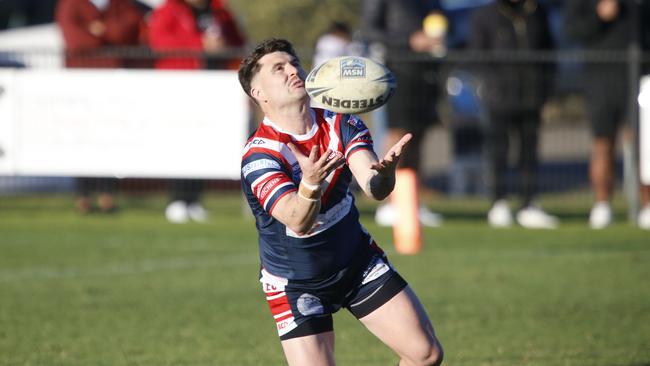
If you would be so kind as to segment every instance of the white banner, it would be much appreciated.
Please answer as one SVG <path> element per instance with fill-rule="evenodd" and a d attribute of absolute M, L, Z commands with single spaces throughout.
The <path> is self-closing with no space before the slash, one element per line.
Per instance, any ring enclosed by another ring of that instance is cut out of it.
<path fill-rule="evenodd" d="M 0 174 L 55 176 L 103 176 L 157 178 L 165 177 L 239 179 L 241 152 L 247 136 L 249 112 L 247 97 L 242 91 L 235 71 L 85 70 L 0 70 Z"/>
<path fill-rule="evenodd" d="M 650 76 L 646 76 L 641 79 L 639 100 L 640 113 L 639 126 L 640 130 L 639 134 L 640 168 L 641 184 L 650 185 Z"/>

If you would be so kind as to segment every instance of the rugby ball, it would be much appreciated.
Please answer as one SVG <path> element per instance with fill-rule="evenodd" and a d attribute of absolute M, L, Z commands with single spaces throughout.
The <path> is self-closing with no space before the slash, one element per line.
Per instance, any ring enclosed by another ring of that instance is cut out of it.
<path fill-rule="evenodd" d="M 364 113 L 378 108 L 386 103 L 396 89 L 396 81 L 389 69 L 385 66 L 368 58 L 352 56 L 344 56 L 330 59 L 319 65 L 309 73 L 305 81 L 305 88 L 315 106 L 340 113 L 351 114 Z"/>

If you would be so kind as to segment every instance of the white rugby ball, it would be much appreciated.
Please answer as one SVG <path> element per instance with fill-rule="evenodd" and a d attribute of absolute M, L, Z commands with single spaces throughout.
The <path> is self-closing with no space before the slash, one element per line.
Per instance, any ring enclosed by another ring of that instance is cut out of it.
<path fill-rule="evenodd" d="M 305 82 L 305 89 L 315 104 L 325 109 L 340 113 L 351 114 L 364 113 L 375 109 L 385 104 L 396 89 L 396 81 L 389 69 L 385 66 L 368 58 L 352 56 L 345 56 L 330 59 L 318 66 L 309 73 Z"/>

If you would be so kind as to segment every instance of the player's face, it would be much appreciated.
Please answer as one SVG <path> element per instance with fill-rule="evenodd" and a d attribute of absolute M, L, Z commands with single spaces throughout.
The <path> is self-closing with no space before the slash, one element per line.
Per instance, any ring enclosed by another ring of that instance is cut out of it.
<path fill-rule="evenodd" d="M 308 98 L 304 86 L 305 72 L 297 59 L 289 54 L 284 52 L 275 52 L 263 56 L 258 62 L 261 66 L 259 71 L 255 76 L 252 82 L 252 94 L 258 100 L 260 104 L 268 104 L 272 106 L 280 106 L 294 102 L 301 102 Z"/>

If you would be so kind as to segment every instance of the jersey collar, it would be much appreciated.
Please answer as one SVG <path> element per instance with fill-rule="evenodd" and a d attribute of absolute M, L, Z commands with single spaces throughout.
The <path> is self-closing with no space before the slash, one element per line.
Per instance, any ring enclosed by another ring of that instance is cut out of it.
<path fill-rule="evenodd" d="M 311 129 L 307 133 L 303 134 L 294 134 L 284 130 L 279 126 L 273 122 L 267 117 L 265 116 L 263 120 L 263 124 L 268 126 L 272 128 L 278 132 L 289 135 L 296 141 L 305 141 L 310 139 L 315 135 L 318 130 L 318 127 L 316 121 L 316 115 L 314 110 L 310 109 L 311 118 L 313 123 Z"/>

